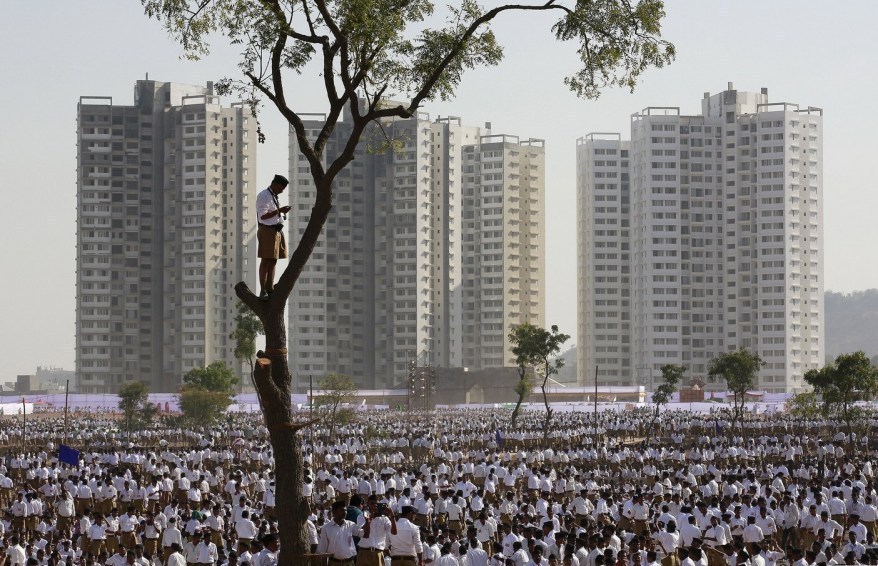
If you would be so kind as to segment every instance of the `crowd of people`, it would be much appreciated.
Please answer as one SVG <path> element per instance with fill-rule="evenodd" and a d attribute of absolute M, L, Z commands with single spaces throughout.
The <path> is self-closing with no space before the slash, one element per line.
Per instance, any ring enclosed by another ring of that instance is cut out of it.
<path fill-rule="evenodd" d="M 509 411 L 476 409 L 426 412 L 364 411 L 350 424 L 331 426 L 325 420 L 300 433 L 305 455 L 305 483 L 300 487 L 311 508 L 307 527 L 311 552 L 336 566 L 674 566 L 878 564 L 878 493 L 874 479 L 875 453 L 870 440 L 875 421 L 864 421 L 851 433 L 835 422 L 797 420 L 785 413 L 747 414 L 735 428 L 724 411 L 705 414 L 666 410 L 657 420 L 649 411 L 557 413 L 546 431 L 542 412 L 525 410 L 512 428 Z M 75 465 L 58 460 L 63 431 L 60 421 L 47 417 L 28 421 L 25 435 L 19 419 L 0 421 L 0 450 L 7 451 L 0 467 L 1 565 L 275 566 L 278 562 L 278 529 L 273 454 L 259 414 L 235 414 L 211 430 L 189 430 L 161 424 L 129 435 L 111 415 L 74 418 L 65 442 L 79 450 Z"/>

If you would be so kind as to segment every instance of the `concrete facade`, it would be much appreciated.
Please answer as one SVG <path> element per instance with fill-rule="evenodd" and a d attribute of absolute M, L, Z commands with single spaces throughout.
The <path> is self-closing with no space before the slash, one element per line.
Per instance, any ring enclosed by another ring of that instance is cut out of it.
<path fill-rule="evenodd" d="M 142 80 L 136 83 L 134 105 L 116 105 L 107 97 L 82 97 L 78 106 L 77 309 L 76 369 L 81 393 L 114 392 L 124 381 L 146 381 L 152 391 L 176 391 L 185 372 L 221 359 L 241 371 L 233 355 L 234 345 L 230 339 L 237 302 L 231 289 L 237 281 L 255 282 L 255 177 L 256 127 L 243 105 L 222 106 L 209 83 L 206 87 Z"/>
<path fill-rule="evenodd" d="M 766 88 L 758 93 L 736 91 L 731 84 L 726 91 L 702 99 L 702 115 L 684 117 L 676 107 L 651 107 L 631 116 L 631 142 L 591 135 L 579 141 L 579 370 L 586 373 L 598 364 L 604 383 L 657 385 L 661 366 L 669 363 L 687 365 L 690 377 L 705 378 L 711 358 L 742 347 L 758 353 L 767 364 L 760 373 L 758 388 L 772 393 L 801 391 L 804 373 L 824 363 L 822 176 L 822 109 L 769 101 Z M 598 277 L 617 277 L 618 290 L 602 285 Z M 606 224 L 611 220 L 620 227 L 610 235 Z M 604 152 L 613 150 L 620 158 L 611 160 Z M 604 195 L 617 197 L 611 207 Z M 631 319 L 627 330 L 623 325 L 626 315 Z"/>
<path fill-rule="evenodd" d="M 508 345 L 504 341 L 510 325 L 526 321 L 543 325 L 544 297 L 543 203 L 544 178 L 542 141 L 490 135 L 484 128 L 465 125 L 457 116 L 432 120 L 425 112 L 409 119 L 388 119 L 365 133 L 352 163 L 341 172 L 334 185 L 334 207 L 321 238 L 292 295 L 288 326 L 291 370 L 300 390 L 309 377 L 336 373 L 351 375 L 359 387 L 380 389 L 404 382 L 409 362 L 416 356 L 435 367 L 494 367 L 508 365 Z M 290 238 L 293 245 L 307 224 L 315 194 L 309 166 L 299 152 L 295 135 L 290 136 Z M 340 144 L 350 130 L 349 120 L 338 123 L 324 153 L 331 161 L 340 151 Z M 309 137 L 316 138 L 325 118 L 321 115 L 304 115 Z M 391 149 L 382 148 L 388 140 L 395 140 Z"/>

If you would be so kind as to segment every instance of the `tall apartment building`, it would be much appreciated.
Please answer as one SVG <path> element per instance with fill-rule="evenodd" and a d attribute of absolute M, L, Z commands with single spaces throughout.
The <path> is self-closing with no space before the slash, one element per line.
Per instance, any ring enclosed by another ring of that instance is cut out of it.
<path fill-rule="evenodd" d="M 250 192 L 255 191 L 256 130 L 243 105 L 222 106 L 209 83 L 206 87 L 142 80 L 136 83 L 134 105 L 114 105 L 111 97 L 81 97 L 78 107 L 77 196 L 77 312 L 76 365 L 80 392 L 114 392 L 121 383 L 136 380 L 146 382 L 153 391 L 176 391 L 186 371 L 220 360 L 240 369 L 229 335 L 234 327 L 236 301 L 232 287 L 238 281 L 255 281 L 255 222 Z"/>
<path fill-rule="evenodd" d="M 543 140 L 521 140 L 513 135 L 482 136 L 479 146 L 470 146 L 464 149 L 464 301 L 463 308 L 465 340 L 463 366 L 477 369 L 516 365 L 508 337 L 512 327 L 523 322 L 544 326 L 545 286 L 545 154 Z"/>
<path fill-rule="evenodd" d="M 759 376 L 759 388 L 771 392 L 795 391 L 803 388 L 803 373 L 824 363 L 822 176 L 822 109 L 769 101 L 766 88 L 759 93 L 739 92 L 730 84 L 726 91 L 702 99 L 702 115 L 684 116 L 678 108 L 652 107 L 632 115 L 628 158 L 623 160 L 624 142 L 587 136 L 579 143 L 579 262 L 580 369 L 606 366 L 605 383 L 657 384 L 662 364 L 673 363 L 688 366 L 690 376 L 705 377 L 711 359 L 726 351 L 745 348 L 758 353 L 767 364 Z M 611 213 L 604 197 L 618 192 L 620 221 L 630 225 L 611 237 L 601 221 Z M 619 305 L 598 284 L 597 277 L 619 267 Z M 606 183 L 611 170 L 607 151 L 618 150 L 619 183 Z M 613 324 L 617 313 L 620 322 L 617 348 L 605 323 Z M 627 175 L 630 203 L 627 213 L 622 212 L 625 195 L 623 175 Z M 606 249 L 608 242 L 620 248 L 619 265 Z M 626 334 L 621 324 L 629 307 L 630 326 Z M 630 277 L 626 285 L 621 278 L 627 266 Z M 620 254 L 630 247 L 627 265 Z M 623 349 L 630 342 L 630 354 Z"/>
<path fill-rule="evenodd" d="M 592 379 L 592 368 L 598 367 L 598 380 L 607 383 L 625 383 L 630 380 L 631 370 L 630 192 L 629 161 L 630 143 L 622 140 L 620 135 L 592 133 L 577 141 L 577 245 L 578 313 L 577 369 Z"/>
<path fill-rule="evenodd" d="M 289 328 L 290 365 L 299 383 L 330 373 L 350 374 L 362 387 L 388 387 L 402 382 L 414 357 L 440 367 L 490 367 L 504 364 L 503 351 L 508 325 L 526 320 L 543 324 L 543 147 L 536 139 L 523 142 L 511 136 L 489 136 L 482 128 L 464 125 L 456 116 L 432 120 L 421 112 L 414 118 L 388 120 L 366 134 L 354 161 L 336 178 L 333 210 L 319 242 L 291 297 Z M 295 136 L 290 136 L 291 238 L 294 242 L 306 226 L 315 197 L 308 164 L 298 152 Z M 332 160 L 349 130 L 349 122 L 340 123 L 324 153 Z M 324 116 L 306 116 L 309 135 L 316 137 Z M 375 152 L 371 148 L 388 138 L 401 142 L 398 148 Z M 480 266 L 481 250 L 491 250 L 491 266 Z M 498 235 L 483 233 L 487 226 Z"/>

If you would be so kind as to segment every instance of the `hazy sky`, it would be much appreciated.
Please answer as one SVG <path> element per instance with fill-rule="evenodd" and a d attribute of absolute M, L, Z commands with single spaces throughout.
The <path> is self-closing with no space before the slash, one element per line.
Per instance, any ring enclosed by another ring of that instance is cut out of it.
<path fill-rule="evenodd" d="M 468 73 L 455 100 L 424 107 L 433 116 L 454 114 L 473 126 L 490 120 L 494 132 L 546 139 L 547 195 L 547 324 L 556 324 L 576 338 L 575 140 L 591 131 L 619 131 L 628 135 L 630 115 L 647 106 L 679 106 L 684 113 L 698 113 L 703 93 L 722 91 L 730 80 L 740 91 L 768 87 L 771 101 L 787 101 L 824 108 L 825 288 L 845 292 L 878 286 L 878 265 L 872 253 L 878 194 L 868 172 L 878 149 L 878 113 L 874 112 L 878 81 L 876 70 L 878 2 L 755 1 L 668 0 L 664 36 L 676 44 L 679 57 L 669 68 L 648 71 L 634 94 L 618 89 L 606 91 L 598 101 L 577 100 L 562 84 L 562 77 L 575 68 L 574 45 L 555 43 L 549 30 L 551 18 L 532 14 L 502 18 L 494 27 L 507 55 L 499 67 Z M 139 0 L 12 0 L 0 7 L 0 49 L 4 82 L 0 95 L 0 173 L 6 197 L 0 208 L 0 263 L 5 269 L 0 300 L 0 345 L 0 382 L 13 380 L 17 373 L 32 373 L 38 364 L 74 369 L 75 279 L 76 106 L 80 95 L 112 95 L 115 104 L 133 104 L 133 83 L 148 73 L 151 79 L 199 84 L 235 74 L 236 51 L 216 43 L 211 56 L 200 62 L 185 61 L 157 22 L 144 18 Z M 258 175 L 262 182 L 287 169 L 285 124 L 269 111 L 262 116 L 269 142 L 259 148 Z M 294 107 L 305 112 L 324 112 L 317 84 L 306 81 L 287 89 Z"/>

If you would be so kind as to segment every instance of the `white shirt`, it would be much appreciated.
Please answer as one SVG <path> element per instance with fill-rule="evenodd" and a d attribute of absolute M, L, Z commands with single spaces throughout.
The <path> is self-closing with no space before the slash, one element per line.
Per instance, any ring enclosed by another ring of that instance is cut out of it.
<path fill-rule="evenodd" d="M 235 527 L 238 538 L 252 539 L 257 535 L 258 531 L 254 523 L 250 520 L 246 518 L 243 518 L 236 522 Z"/>
<path fill-rule="evenodd" d="M 387 537 L 390 533 L 391 525 L 390 519 L 385 516 L 372 517 L 370 523 L 370 534 L 369 538 L 364 538 L 364 528 L 366 521 L 365 515 L 359 515 L 357 519 L 358 530 L 358 534 L 361 538 L 359 544 L 360 548 L 370 548 L 380 550 L 385 550 Z"/>
<path fill-rule="evenodd" d="M 25 551 L 20 545 L 16 545 L 11 547 L 7 550 L 6 554 L 9 559 L 9 566 L 23 566 L 26 562 L 27 559 Z"/>
<path fill-rule="evenodd" d="M 275 196 L 269 187 L 258 193 L 256 201 L 256 210 L 258 223 L 266 225 L 274 225 L 282 223 L 282 218 L 280 214 L 267 218 L 263 218 L 264 215 L 279 209 L 275 200 Z"/>
<path fill-rule="evenodd" d="M 390 543 L 392 556 L 398 556 L 415 557 L 421 552 L 421 542 L 419 529 L 406 518 L 402 518 L 396 521 L 396 526 L 397 534 L 389 533 L 388 538 Z"/>
<path fill-rule="evenodd" d="M 356 553 L 353 537 L 356 530 L 356 524 L 350 521 L 344 520 L 340 526 L 334 521 L 325 524 L 320 531 L 317 552 L 331 554 L 334 558 L 343 560 L 354 557 Z"/>

